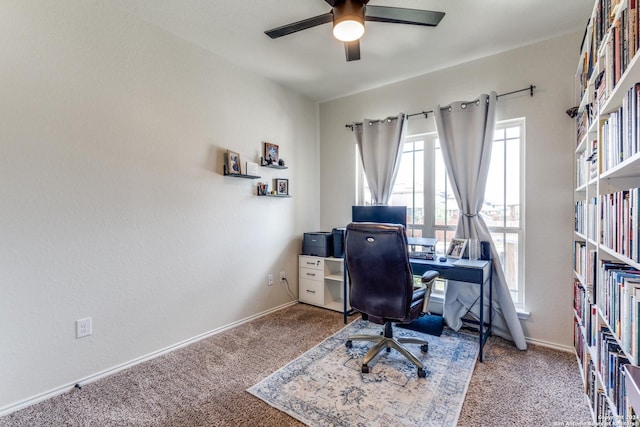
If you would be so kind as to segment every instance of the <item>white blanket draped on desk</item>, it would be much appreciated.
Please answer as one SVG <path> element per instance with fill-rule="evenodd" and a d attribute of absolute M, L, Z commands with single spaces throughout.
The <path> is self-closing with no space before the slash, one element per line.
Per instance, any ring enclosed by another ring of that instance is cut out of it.
<path fill-rule="evenodd" d="M 490 241 L 493 258 L 493 333 L 513 341 L 518 349 L 526 350 L 526 341 L 508 287 L 497 252 L 488 229 L 480 213 L 483 205 L 492 149 L 497 97 L 494 91 L 489 95 L 483 94 L 476 100 L 469 102 L 455 102 L 444 108 L 438 106 L 434 111 L 437 131 L 452 190 L 460 209 L 460 214 L 455 235 L 456 238 L 475 238 L 479 241 Z M 444 317 L 448 325 L 456 331 L 462 324 L 461 317 L 469 312 L 479 319 L 478 289 L 478 285 L 456 282 L 450 282 L 445 295 Z M 485 311 L 485 319 L 489 313 Z M 488 298 L 488 291 L 484 297 Z"/>

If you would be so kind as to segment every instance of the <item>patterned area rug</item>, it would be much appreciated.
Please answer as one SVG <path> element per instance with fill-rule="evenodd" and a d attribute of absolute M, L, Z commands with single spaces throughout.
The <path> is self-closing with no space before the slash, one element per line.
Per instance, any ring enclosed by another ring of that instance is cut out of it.
<path fill-rule="evenodd" d="M 351 349 L 346 349 L 345 342 L 349 334 L 377 334 L 382 330 L 382 326 L 358 319 L 324 341 L 249 389 L 250 393 L 308 425 L 317 426 L 455 426 L 475 364 L 478 349 L 477 338 L 471 335 L 456 333 L 446 329 L 439 338 L 411 330 L 394 328 L 394 334 L 398 337 L 417 337 L 429 340 L 429 353 L 421 353 L 419 345 L 411 344 L 406 345 L 425 364 L 426 378 L 418 378 L 416 367 L 394 350 L 381 353 L 369 363 L 370 373 L 361 374 L 361 360 L 371 344 L 363 341 L 354 341 Z"/>

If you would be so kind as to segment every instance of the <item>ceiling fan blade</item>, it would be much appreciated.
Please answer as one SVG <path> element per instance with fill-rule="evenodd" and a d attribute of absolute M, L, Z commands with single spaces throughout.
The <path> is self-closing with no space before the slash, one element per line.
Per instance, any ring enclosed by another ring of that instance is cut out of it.
<path fill-rule="evenodd" d="M 350 42 L 344 42 L 345 48 L 346 60 L 347 62 L 351 61 L 360 60 L 360 47 L 359 40 L 357 40 Z"/>
<path fill-rule="evenodd" d="M 446 13 L 434 11 L 380 6 L 367 6 L 365 12 L 365 20 L 369 21 L 395 23 L 429 26 L 437 26 Z"/>
<path fill-rule="evenodd" d="M 335 7 L 337 5 L 341 3 L 343 3 L 347 0 L 325 0 L 325 2 L 329 4 L 331 7 Z M 366 5 L 369 1 L 370 0 L 358 0 L 364 5 Z"/>
<path fill-rule="evenodd" d="M 265 34 L 274 39 L 323 24 L 333 22 L 333 14 L 329 11 L 328 13 L 310 18 L 304 20 L 289 24 L 266 31 Z"/>

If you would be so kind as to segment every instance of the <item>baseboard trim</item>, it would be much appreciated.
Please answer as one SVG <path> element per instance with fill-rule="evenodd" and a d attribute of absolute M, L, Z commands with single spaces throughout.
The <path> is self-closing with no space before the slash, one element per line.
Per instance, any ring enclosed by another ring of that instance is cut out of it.
<path fill-rule="evenodd" d="M 0 409 L 0 417 L 5 416 L 51 398 L 65 393 L 74 391 L 77 385 L 86 385 L 124 370 L 149 360 L 153 359 L 227 330 L 240 325 L 278 311 L 298 303 L 297 301 L 292 301 L 284 304 L 212 330 L 182 341 L 151 353 L 102 371 L 63 385 L 32 397 L 7 406 Z"/>
<path fill-rule="evenodd" d="M 558 344 L 546 341 L 534 339 L 527 337 L 525 337 L 526 342 L 530 344 L 537 345 L 557 350 L 571 353 L 575 353 L 575 350 L 573 346 L 567 346 Z"/>

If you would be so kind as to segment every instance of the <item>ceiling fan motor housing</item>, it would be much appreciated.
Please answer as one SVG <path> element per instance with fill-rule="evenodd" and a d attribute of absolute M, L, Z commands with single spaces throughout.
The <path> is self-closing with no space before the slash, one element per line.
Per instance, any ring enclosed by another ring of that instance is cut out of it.
<path fill-rule="evenodd" d="M 359 39 L 364 32 L 365 10 L 365 6 L 364 2 L 356 0 L 345 0 L 344 2 L 338 3 L 333 7 L 333 30 L 334 34 L 339 40 L 347 42 Z"/>

